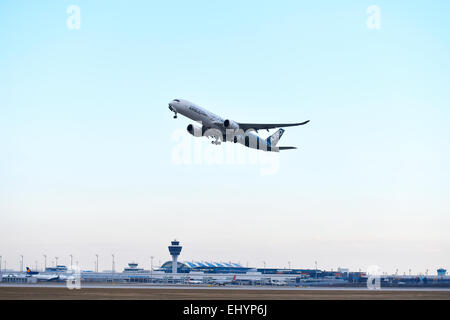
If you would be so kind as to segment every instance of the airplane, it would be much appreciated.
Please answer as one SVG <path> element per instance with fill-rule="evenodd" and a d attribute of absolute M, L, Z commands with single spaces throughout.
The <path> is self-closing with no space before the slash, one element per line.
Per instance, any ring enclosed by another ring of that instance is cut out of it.
<path fill-rule="evenodd" d="M 220 285 L 218 286 L 223 285 L 230 284 L 236 281 L 236 275 L 234 275 L 234 276 L 231 280 L 230 278 L 224 279 L 213 279 L 211 283 L 211 284 Z"/>
<path fill-rule="evenodd" d="M 26 267 L 27 271 L 26 272 L 26 276 L 36 278 L 37 280 L 48 281 L 52 281 L 57 280 L 61 277 L 58 275 L 54 275 L 40 274 L 39 272 L 35 272 L 33 271 L 28 267 Z"/>
<path fill-rule="evenodd" d="M 271 282 L 272 285 L 276 285 L 281 286 L 288 284 L 287 283 L 286 279 L 277 279 L 271 278 L 270 282 Z"/>
<path fill-rule="evenodd" d="M 2 274 L 1 277 L 3 282 L 3 279 L 18 279 L 18 278 L 22 279 L 26 278 L 26 275 L 23 273 L 11 273 L 7 274 Z"/>
<path fill-rule="evenodd" d="M 188 284 L 202 284 L 205 283 L 201 280 L 198 280 L 192 279 L 189 277 L 187 278 Z"/>
<path fill-rule="evenodd" d="M 201 127 L 191 124 L 188 125 L 187 130 L 190 134 L 196 137 L 204 136 L 214 138 L 213 145 L 220 145 L 222 141 L 231 141 L 235 143 L 239 143 L 247 147 L 265 151 L 278 152 L 281 150 L 296 149 L 296 147 L 286 146 L 282 146 L 278 147 L 277 144 L 285 131 L 282 127 L 287 127 L 298 126 L 307 124 L 310 120 L 298 123 L 267 124 L 245 123 L 239 123 L 232 120 L 222 118 L 208 111 L 193 103 L 183 99 L 175 99 L 169 102 L 169 110 L 175 113 L 174 117 L 176 120 L 178 113 L 201 124 Z M 268 131 L 275 128 L 280 128 L 276 132 L 265 140 L 252 132 L 265 129 Z"/>

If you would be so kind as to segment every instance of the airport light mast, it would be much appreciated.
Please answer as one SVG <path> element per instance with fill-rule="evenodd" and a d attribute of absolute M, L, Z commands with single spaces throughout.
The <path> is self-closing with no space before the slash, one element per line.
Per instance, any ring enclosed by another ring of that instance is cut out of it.
<path fill-rule="evenodd" d="M 23 270 L 23 255 L 20 255 L 21 259 L 20 270 L 21 273 Z"/>
<path fill-rule="evenodd" d="M 152 280 L 153 265 L 153 262 L 154 256 L 152 256 L 150 257 L 151 261 L 151 269 L 150 270 L 151 276 L 150 276 Z"/>
<path fill-rule="evenodd" d="M 177 260 L 179 255 L 180 255 L 182 248 L 183 247 L 179 245 L 179 241 L 175 240 L 171 242 L 171 246 L 168 247 L 170 255 L 172 256 L 172 273 L 175 274 L 177 273 Z"/>

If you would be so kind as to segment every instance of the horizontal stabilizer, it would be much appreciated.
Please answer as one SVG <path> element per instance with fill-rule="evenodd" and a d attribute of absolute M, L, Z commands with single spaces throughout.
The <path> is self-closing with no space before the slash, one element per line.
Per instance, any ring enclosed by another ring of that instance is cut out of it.
<path fill-rule="evenodd" d="M 297 149 L 297 147 L 287 146 L 282 146 L 277 148 L 280 150 L 284 150 Z"/>

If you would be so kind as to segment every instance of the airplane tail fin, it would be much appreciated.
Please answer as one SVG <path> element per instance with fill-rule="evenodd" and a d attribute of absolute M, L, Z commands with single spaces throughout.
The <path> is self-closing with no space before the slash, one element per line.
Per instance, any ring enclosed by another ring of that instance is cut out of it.
<path fill-rule="evenodd" d="M 285 130 L 281 128 L 276 131 L 276 132 L 266 139 L 268 145 L 271 146 L 276 146 L 276 145 L 279 141 L 285 131 Z"/>
<path fill-rule="evenodd" d="M 236 276 L 235 274 L 232 280 L 233 281 L 235 281 L 236 280 Z"/>
<path fill-rule="evenodd" d="M 28 267 L 26 267 L 27 272 L 26 270 L 26 272 L 29 274 L 32 272 L 30 268 Z"/>

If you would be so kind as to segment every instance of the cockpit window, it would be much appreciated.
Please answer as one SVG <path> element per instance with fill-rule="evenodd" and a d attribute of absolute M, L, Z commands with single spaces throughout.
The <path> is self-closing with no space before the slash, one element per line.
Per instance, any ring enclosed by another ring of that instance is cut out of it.
<path fill-rule="evenodd" d="M 172 101 L 180 102 L 180 100 L 179 99 L 175 99 Z"/>

